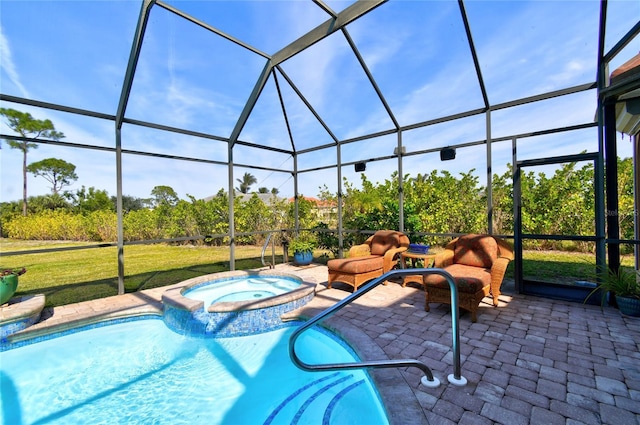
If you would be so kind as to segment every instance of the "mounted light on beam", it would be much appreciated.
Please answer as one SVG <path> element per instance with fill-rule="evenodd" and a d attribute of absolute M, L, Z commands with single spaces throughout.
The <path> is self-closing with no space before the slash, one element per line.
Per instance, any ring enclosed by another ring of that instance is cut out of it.
<path fill-rule="evenodd" d="M 366 170 L 366 163 L 364 162 L 354 163 L 355 172 L 362 172 Z"/>
<path fill-rule="evenodd" d="M 456 152 L 454 148 L 443 148 L 440 152 L 440 157 L 441 161 L 451 160 L 455 159 L 456 155 Z"/>

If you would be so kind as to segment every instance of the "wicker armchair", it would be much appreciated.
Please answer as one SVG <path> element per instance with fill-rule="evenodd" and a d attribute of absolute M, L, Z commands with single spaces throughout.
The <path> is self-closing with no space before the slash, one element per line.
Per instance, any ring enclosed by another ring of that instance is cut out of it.
<path fill-rule="evenodd" d="M 445 251 L 437 255 L 435 259 L 435 267 L 444 269 L 452 275 L 457 285 L 459 298 L 459 307 L 472 313 L 471 321 L 476 323 L 478 306 L 484 297 L 491 294 L 493 305 L 497 307 L 500 289 L 508 264 L 513 258 L 513 249 L 508 243 L 496 237 L 489 235 L 468 234 L 455 239 L 445 247 Z M 433 274 L 424 276 L 425 300 L 425 311 L 429 311 L 429 303 L 434 302 L 451 304 L 451 297 L 449 285 L 443 276 Z"/>
<path fill-rule="evenodd" d="M 328 288 L 331 288 L 333 282 L 338 281 L 352 286 L 354 293 L 360 285 L 389 271 L 396 265 L 400 253 L 408 249 L 409 239 L 404 233 L 390 230 L 380 230 L 366 240 L 364 244 L 354 246 L 350 248 L 348 258 L 342 259 L 333 259 L 328 262 Z"/>

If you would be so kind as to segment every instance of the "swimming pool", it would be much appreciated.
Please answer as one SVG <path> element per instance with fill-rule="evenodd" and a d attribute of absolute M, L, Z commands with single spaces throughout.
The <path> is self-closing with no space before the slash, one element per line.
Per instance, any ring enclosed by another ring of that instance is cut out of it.
<path fill-rule="evenodd" d="M 0 366 L 2 397 L 0 408 L 4 424 L 76 424 L 80 423 L 175 424 L 292 424 L 389 423 L 382 404 L 368 375 L 361 370 L 315 373 L 301 371 L 292 364 L 287 354 L 289 337 L 295 327 L 289 326 L 268 332 L 234 338 L 193 338 L 173 332 L 159 319 L 146 318 L 96 327 L 2 352 Z M 355 361 L 354 353 L 341 341 L 326 331 L 314 328 L 299 338 L 297 350 L 303 360 L 312 363 Z"/>

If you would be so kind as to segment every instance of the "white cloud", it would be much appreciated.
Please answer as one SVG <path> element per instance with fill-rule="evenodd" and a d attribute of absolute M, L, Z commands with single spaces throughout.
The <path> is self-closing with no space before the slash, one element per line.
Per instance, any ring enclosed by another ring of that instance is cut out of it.
<path fill-rule="evenodd" d="M 3 29 L 0 25 L 0 56 L 2 59 L 0 62 L 0 67 L 6 74 L 10 80 L 18 89 L 23 97 L 29 97 L 29 93 L 22 83 L 20 77 L 13 60 L 10 44 L 4 33 Z"/>
<path fill-rule="evenodd" d="M 504 13 L 508 13 L 509 19 L 502 19 L 499 13 L 486 15 L 487 20 L 483 26 L 479 20 L 487 11 L 483 9 L 474 10 L 474 3 L 470 4 L 470 23 L 490 101 L 497 103 L 524 97 L 583 83 L 594 82 L 596 77 L 597 33 L 598 6 L 597 2 L 506 2 L 495 5 L 504 8 Z M 501 25 L 494 25 L 499 20 Z"/>

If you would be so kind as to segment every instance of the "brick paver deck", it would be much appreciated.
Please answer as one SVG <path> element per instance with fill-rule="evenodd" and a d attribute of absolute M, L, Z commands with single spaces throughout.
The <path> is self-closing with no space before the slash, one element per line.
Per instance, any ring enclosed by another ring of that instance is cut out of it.
<path fill-rule="evenodd" d="M 476 323 L 471 323 L 468 313 L 460 317 L 460 344 L 462 356 L 462 375 L 469 381 L 466 386 L 458 387 L 447 382 L 447 375 L 452 373 L 452 355 L 451 316 L 445 305 L 432 304 L 430 312 L 424 312 L 424 293 L 417 287 L 391 283 L 374 289 L 332 317 L 331 325 L 339 328 L 341 323 L 362 331 L 355 349 L 394 359 L 415 358 L 427 364 L 443 384 L 433 390 L 420 384 L 421 372 L 413 367 L 385 375 L 387 390 L 383 392 L 393 422 L 407 424 L 536 424 L 589 424 L 640 425 L 640 318 L 624 317 L 618 310 L 593 306 L 509 293 L 502 295 L 499 307 L 493 308 L 488 302 L 482 305 Z M 54 325 L 68 326 L 100 317 L 125 314 L 132 309 L 138 313 L 161 311 L 160 296 L 164 288 L 56 308 L 46 313 L 43 321 L 32 328 L 41 332 Z M 350 289 L 337 284 L 331 289 L 326 289 L 327 271 L 325 266 L 296 267 L 285 265 L 278 267 L 318 283 L 317 293 L 313 301 L 295 315 L 310 316 L 350 294 Z M 354 334 L 345 332 L 349 339 Z"/>

